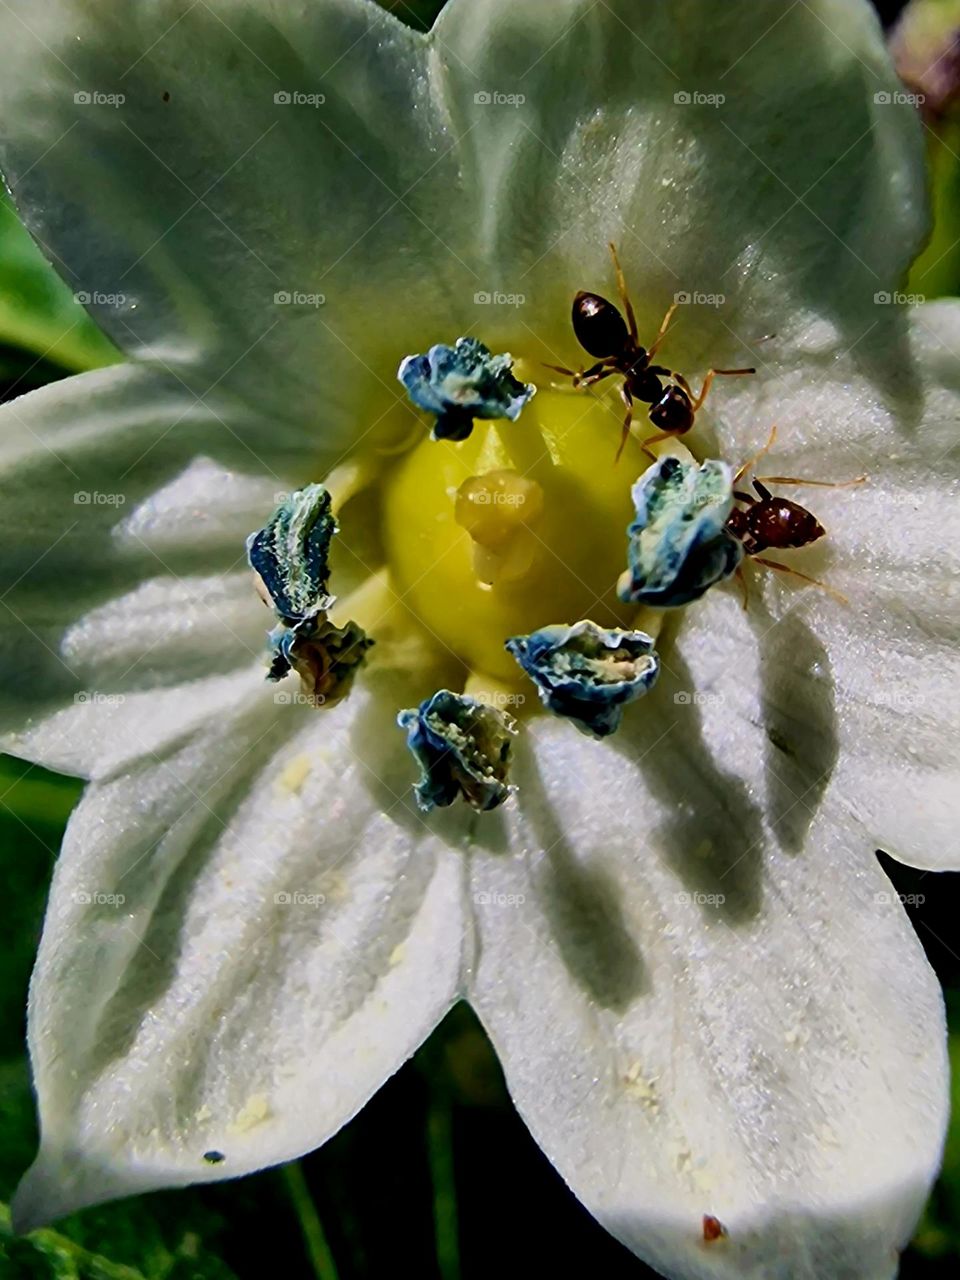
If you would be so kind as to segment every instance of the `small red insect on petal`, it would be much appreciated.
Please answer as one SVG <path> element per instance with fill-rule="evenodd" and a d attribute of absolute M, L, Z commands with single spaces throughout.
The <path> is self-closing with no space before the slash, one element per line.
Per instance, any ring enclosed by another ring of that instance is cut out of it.
<path fill-rule="evenodd" d="M 706 1243 L 713 1243 L 728 1236 L 727 1230 L 717 1217 L 711 1215 L 705 1214 L 702 1221 L 703 1238 Z"/>

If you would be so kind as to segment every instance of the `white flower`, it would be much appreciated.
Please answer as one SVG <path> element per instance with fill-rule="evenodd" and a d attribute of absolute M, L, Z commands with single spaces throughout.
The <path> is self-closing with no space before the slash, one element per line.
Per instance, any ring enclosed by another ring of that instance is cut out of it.
<path fill-rule="evenodd" d="M 937 985 L 873 849 L 934 869 L 957 862 L 957 428 L 960 423 L 960 313 L 952 303 L 903 310 L 894 293 L 924 231 L 922 148 L 866 2 L 454 0 L 425 38 L 363 0 L 206 0 L 201 4 L 9 0 L 0 10 L 3 168 L 31 228 L 131 362 L 44 388 L 1 411 L 6 748 L 90 781 L 64 839 L 31 996 L 31 1043 L 44 1137 L 16 1204 L 21 1226 L 126 1193 L 243 1173 L 308 1151 L 339 1129 L 461 996 L 482 1018 L 528 1126 L 578 1196 L 617 1237 L 669 1276 L 869 1278 L 893 1275 L 938 1163 L 946 1106 L 943 1012 Z M 624 567 L 630 484 L 643 466 L 636 444 L 613 466 L 622 413 L 617 398 L 550 390 L 539 361 L 577 363 L 568 310 L 577 289 L 613 293 L 607 241 L 618 242 L 646 336 L 678 292 L 691 297 L 661 354 L 696 383 L 709 366 L 758 362 L 759 375 L 719 384 L 699 417 L 694 452 L 739 464 L 778 426 L 777 473 L 870 481 L 859 489 L 809 491 L 828 537 L 790 559 L 850 601 L 753 569 L 750 611 L 731 587 L 714 587 L 660 637 L 661 679 L 602 744 L 539 711 L 516 738 L 515 795 L 497 814 L 418 814 L 398 711 L 475 670 L 473 689 L 526 688 L 501 642 L 525 629 L 592 616 Z M 329 711 L 280 701 L 264 680 L 265 618 L 242 554 L 282 492 L 328 475 L 344 528 L 334 550 L 334 588 L 378 644 L 349 697 Z M 400 359 L 469 333 L 522 360 L 540 391 L 515 424 L 480 424 L 465 444 L 432 443 L 394 378 Z M 484 466 L 530 470 L 544 490 L 542 544 L 524 591 L 481 594 L 449 490 Z M 557 443 L 560 468 L 543 459 L 539 432 Z M 504 462 L 498 439 L 535 454 Z M 729 1234 L 706 1242 L 704 1214 Z"/>

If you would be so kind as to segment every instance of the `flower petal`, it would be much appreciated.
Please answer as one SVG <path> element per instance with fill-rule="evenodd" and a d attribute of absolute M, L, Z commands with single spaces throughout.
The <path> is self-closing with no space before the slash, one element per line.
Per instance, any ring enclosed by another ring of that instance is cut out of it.
<path fill-rule="evenodd" d="M 0 645 L 6 670 L 19 678 L 5 682 L 0 712 L 4 748 L 72 772 L 95 773 L 101 748 L 117 759 L 166 723 L 160 712 L 161 691 L 205 676 L 237 670 L 263 652 L 271 617 L 256 597 L 244 553 L 244 540 L 306 466 L 310 441 L 272 434 L 235 404 L 212 395 L 202 402 L 176 379 L 134 364 L 77 376 L 11 402 L 0 409 L 0 558 L 5 589 L 0 610 Z M 152 694 L 158 700 L 150 717 L 142 713 Z"/>
<path fill-rule="evenodd" d="M 324 440 L 357 437 L 404 397 L 393 379 L 398 360 L 421 341 L 434 341 L 454 274 L 465 272 L 451 239 L 456 186 L 454 143 L 427 65 L 425 40 L 375 4 L 346 0 L 264 6 L 251 0 L 217 0 L 185 7 L 176 0 L 162 0 L 131 13 L 128 5 L 111 0 L 93 9 L 81 0 L 55 0 L 40 11 L 28 0 L 13 0 L 0 11 L 2 159 L 7 179 L 31 230 L 75 289 L 87 293 L 96 318 L 125 351 L 166 364 L 202 395 L 214 381 L 237 392 L 279 423 L 316 422 Z"/>
<path fill-rule="evenodd" d="M 387 696 L 360 693 L 327 714 L 275 702 L 257 671 L 235 678 L 191 731 L 119 777 L 90 784 L 68 828 L 54 883 L 31 996 L 30 1041 L 41 1113 L 42 1145 L 14 1205 L 21 1230 L 87 1204 L 147 1189 L 233 1176 L 303 1154 L 334 1133 L 421 1042 L 458 993 L 462 931 L 460 859 L 422 825 L 408 796 L 409 766 Z"/>
<path fill-rule="evenodd" d="M 892 1277 L 938 1166 L 947 1107 L 944 1019 L 938 986 L 898 900 L 855 822 L 825 808 L 811 815 L 801 845 L 781 849 L 767 793 L 768 759 L 756 642 L 734 594 L 718 590 L 692 611 L 675 648 L 664 648 L 659 686 L 626 714 L 620 734 L 599 745 L 546 717 L 531 724 L 532 750 L 519 749 L 514 773 L 524 801 L 512 814 L 511 856 L 475 856 L 471 887 L 480 942 L 469 997 L 495 1042 L 519 1111 L 573 1190 L 609 1230 L 666 1276 L 823 1280 Z M 714 1218 L 728 1237 L 709 1241 Z"/>
<path fill-rule="evenodd" d="M 568 326 L 572 291 L 582 288 L 616 296 L 606 242 L 618 241 L 643 327 L 654 326 L 676 294 L 724 299 L 723 320 L 744 342 L 785 324 L 785 312 L 845 315 L 866 293 L 895 287 L 918 248 L 926 226 L 920 128 L 912 109 L 895 96 L 901 87 L 886 53 L 879 24 L 867 0 L 778 0 L 764 5 L 688 0 L 638 5 L 632 0 L 451 0 L 433 30 L 434 47 L 451 83 L 452 128 L 460 135 L 465 177 L 479 215 L 477 234 L 490 274 L 482 289 L 524 296 L 528 335 L 569 363 L 577 349 Z M 480 311 L 485 341 L 498 341 L 497 324 L 516 324 L 509 306 Z M 680 325 L 711 308 L 690 306 L 677 318 Z"/>
<path fill-rule="evenodd" d="M 811 509 L 827 534 L 808 549 L 769 554 L 769 558 L 820 579 L 847 598 L 848 605 L 775 572 L 751 574 L 751 620 L 763 654 L 760 677 L 777 715 L 770 729 L 772 747 L 800 795 L 810 786 L 819 794 L 830 780 L 826 802 L 846 811 L 862 825 L 865 839 L 911 865 L 942 870 L 960 865 L 956 833 L 960 792 L 960 659 L 956 643 L 960 628 L 960 447 L 960 304 L 943 301 L 906 312 L 882 303 L 863 318 L 857 345 L 823 324 L 810 331 L 806 356 L 776 353 L 755 392 L 740 392 L 719 426 L 722 455 L 734 462 L 757 451 L 774 421 L 780 425 L 776 443 L 757 467 L 759 474 L 844 482 L 866 474 L 865 484 L 850 488 L 795 487 L 771 482 L 769 487 Z M 790 634 L 802 630 L 811 640 L 797 648 Z"/>

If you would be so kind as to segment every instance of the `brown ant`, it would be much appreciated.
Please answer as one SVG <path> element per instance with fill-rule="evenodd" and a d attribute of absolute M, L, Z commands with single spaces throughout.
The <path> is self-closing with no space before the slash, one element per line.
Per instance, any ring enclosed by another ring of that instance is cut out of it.
<path fill-rule="evenodd" d="M 667 311 L 653 344 L 648 350 L 639 345 L 637 322 L 615 245 L 609 243 L 620 297 L 626 316 L 626 321 L 616 306 L 598 294 L 582 291 L 577 293 L 572 306 L 572 323 L 575 335 L 583 349 L 598 360 L 591 368 L 578 372 L 556 364 L 545 366 L 572 378 L 574 387 L 589 386 L 617 373 L 624 379 L 619 392 L 627 409 L 615 461 L 619 461 L 630 433 L 635 400 L 650 405 L 649 420 L 660 432 L 643 442 L 642 447 L 649 453 L 649 446 L 690 430 L 716 376 L 736 376 L 756 373 L 754 368 L 732 369 L 710 369 L 697 396 L 682 375 L 652 361 L 664 338 L 679 302 L 675 301 Z"/>
<path fill-rule="evenodd" d="M 763 551 L 799 548 L 812 544 L 827 532 L 813 514 L 803 506 L 771 493 L 764 483 L 843 488 L 862 484 L 867 477 L 861 476 L 846 482 L 833 482 L 782 476 L 755 477 L 752 484 L 758 496 L 734 488 L 733 497 L 744 506 L 733 509 L 726 523 L 726 529 L 742 543 L 745 554 L 759 564 L 801 579 L 826 591 L 844 604 L 848 603 L 845 597 L 817 579 L 762 555 Z M 775 443 L 777 429 L 775 425 L 764 448 L 740 468 L 732 481 L 735 487 Z M 748 606 L 749 591 L 741 568 L 736 573 L 743 591 L 745 610 Z"/>
<path fill-rule="evenodd" d="M 710 1244 L 727 1238 L 729 1233 L 723 1223 L 713 1215 L 704 1214 L 702 1218 L 702 1231 L 704 1243 Z"/>

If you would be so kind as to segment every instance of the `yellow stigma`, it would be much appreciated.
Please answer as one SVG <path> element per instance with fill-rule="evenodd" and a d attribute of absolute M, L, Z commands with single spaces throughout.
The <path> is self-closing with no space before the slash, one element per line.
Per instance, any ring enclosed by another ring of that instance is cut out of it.
<path fill-rule="evenodd" d="M 516 682 L 518 666 L 502 646 L 507 638 L 553 623 L 571 623 L 587 617 L 604 626 L 629 625 L 635 611 L 618 603 L 615 587 L 626 562 L 626 529 L 633 516 L 630 486 L 651 461 L 632 438 L 618 463 L 614 465 L 621 419 L 609 403 L 585 394 L 541 390 L 515 423 L 477 421 L 471 438 L 461 443 L 425 439 L 398 463 L 386 486 L 385 529 L 393 580 L 408 606 L 429 630 L 470 668 Z"/>
<path fill-rule="evenodd" d="M 468 478 L 459 488 L 455 505 L 455 520 L 470 536 L 474 543 L 474 569 L 479 582 L 491 587 L 498 583 L 519 582 L 531 573 L 537 560 L 546 551 L 535 529 L 543 512 L 543 491 L 538 482 L 523 476 L 514 470 L 497 470 Z"/>

